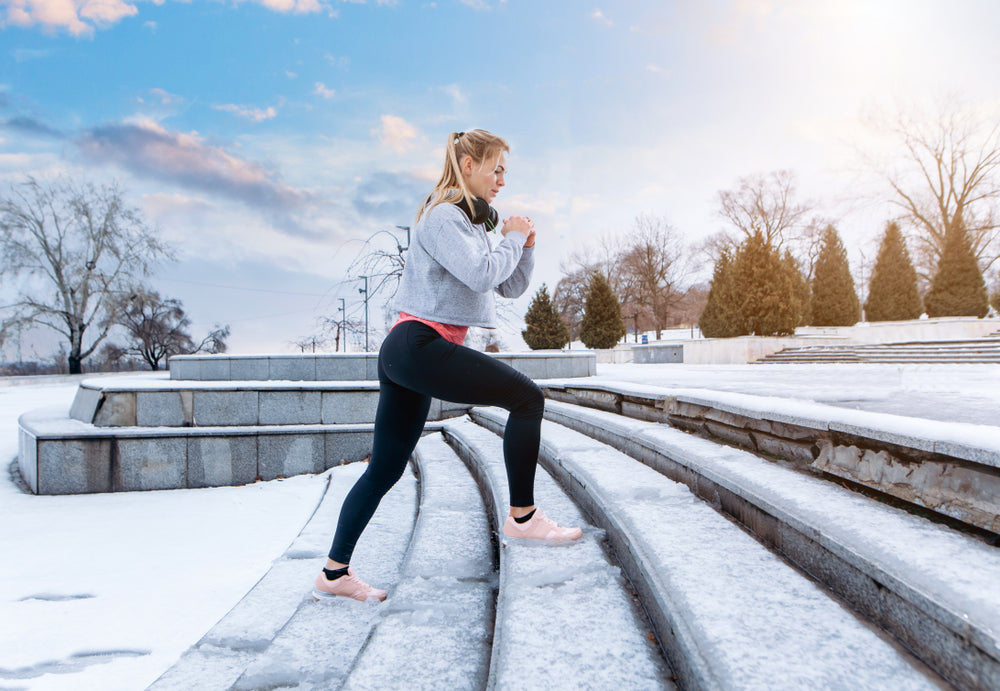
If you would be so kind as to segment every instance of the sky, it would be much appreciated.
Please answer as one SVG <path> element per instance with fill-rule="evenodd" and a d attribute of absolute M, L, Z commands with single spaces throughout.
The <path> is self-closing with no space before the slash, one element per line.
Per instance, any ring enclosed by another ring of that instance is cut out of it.
<path fill-rule="evenodd" d="M 866 123 L 871 115 L 956 101 L 1000 119 L 1000 44 L 994 39 L 1000 8 L 993 0 L 752 0 L 575 2 L 571 0 L 442 0 L 437 2 L 317 0 L 210 1 L 0 0 L 0 195 L 28 176 L 118 182 L 152 227 L 177 249 L 177 260 L 159 265 L 149 283 L 163 295 L 183 302 L 197 340 L 216 324 L 231 325 L 230 353 L 296 352 L 293 342 L 317 332 L 319 318 L 338 318 L 341 297 L 351 318 L 363 321 L 362 282 L 349 279 L 347 268 L 366 249 L 393 251 L 440 172 L 448 133 L 482 127 L 507 138 L 511 147 L 506 187 L 494 203 L 501 215 L 530 214 L 538 230 L 536 277 L 511 312 L 523 316 L 531 296 L 544 283 L 553 289 L 574 253 L 629 230 L 640 213 L 663 218 L 681 234 L 695 260 L 697 243 L 726 227 L 718 214 L 718 194 L 748 175 L 784 169 L 795 172 L 799 196 L 838 224 L 853 263 L 872 255 L 891 210 L 879 185 L 860 165 L 860 153 L 892 150 Z M 372 328 L 384 326 L 381 295 L 370 303 Z"/>

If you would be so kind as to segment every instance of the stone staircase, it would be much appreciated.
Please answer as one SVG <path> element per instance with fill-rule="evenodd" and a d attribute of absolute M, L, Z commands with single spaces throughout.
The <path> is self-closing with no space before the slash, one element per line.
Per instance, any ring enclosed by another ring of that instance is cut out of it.
<path fill-rule="evenodd" d="M 640 417 L 639 405 L 616 412 L 549 400 L 544 424 L 536 493 L 539 505 L 562 522 L 582 525 L 585 537 L 571 545 L 525 545 L 501 536 L 507 494 L 499 433 L 506 422 L 503 410 L 474 408 L 470 416 L 440 421 L 441 431 L 420 440 L 409 472 L 385 498 L 352 563 L 370 581 L 390 590 L 386 603 L 314 602 L 307 592 L 329 545 L 340 504 L 364 464 L 345 466 L 300 535 L 255 588 L 150 688 L 268 689 L 695 688 L 995 689 L 1000 685 L 1000 552 L 979 538 L 868 498 L 816 475 Z"/>
<path fill-rule="evenodd" d="M 967 364 L 1000 363 L 1000 331 L 985 337 L 963 340 L 907 342 L 876 344 L 850 345 L 821 345 L 787 348 L 759 359 L 756 363 L 918 363 L 941 364 Z"/>

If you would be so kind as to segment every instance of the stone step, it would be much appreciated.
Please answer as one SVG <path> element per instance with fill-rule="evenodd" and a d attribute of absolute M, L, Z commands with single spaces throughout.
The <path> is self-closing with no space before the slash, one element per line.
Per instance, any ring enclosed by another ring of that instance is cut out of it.
<path fill-rule="evenodd" d="M 550 517 L 564 525 L 581 525 L 585 536 L 574 543 L 558 545 L 521 544 L 498 534 L 500 562 L 496 623 L 488 688 L 542 688 L 647 689 L 671 688 L 670 673 L 657 646 L 653 643 L 650 629 L 616 563 L 606 551 L 603 532 L 590 525 L 566 494 L 540 467 L 535 482 L 535 501 Z M 506 518 L 508 502 L 506 477 L 501 438 L 467 420 L 455 420 L 444 423 L 444 434 L 482 485 L 496 531 Z"/>
<path fill-rule="evenodd" d="M 150 691 L 187 691 L 191 689 L 329 688 L 346 678 L 358 654 L 380 619 L 380 608 L 348 599 L 318 603 L 310 596 L 312 582 L 324 562 L 344 497 L 367 466 L 358 462 L 338 473 L 306 526 L 250 592 L 150 687 Z M 411 539 L 418 485 L 413 474 L 408 472 L 382 500 L 378 521 L 373 521 L 357 549 L 353 563 L 370 581 L 392 586 L 399 580 L 399 567 Z"/>
<path fill-rule="evenodd" d="M 35 494 L 65 494 L 238 485 L 306 473 L 318 473 L 344 462 L 362 460 L 371 454 L 374 424 L 211 427 L 137 427 L 115 428 L 99 427 L 68 418 L 65 409 L 42 409 L 23 414 L 19 419 L 19 468 L 24 481 Z M 425 431 L 434 431 L 437 423 L 429 422 Z"/>
<path fill-rule="evenodd" d="M 419 482 L 419 509 L 411 540 L 396 583 L 392 585 L 378 623 L 340 689 L 484 689 L 488 676 L 494 630 L 498 557 L 491 538 L 492 522 L 486 511 L 478 485 L 451 448 L 446 445 L 439 433 L 421 439 L 412 459 Z"/>
<path fill-rule="evenodd" d="M 789 688 L 939 689 L 939 680 L 922 665 L 876 634 L 828 593 L 755 541 L 751 536 L 678 483 L 601 442 L 547 421 L 543 425 L 542 459 L 607 534 L 654 625 L 682 686 L 702 689 Z M 494 430 L 502 428 L 506 417 L 502 410 L 476 408 L 473 417 Z"/>
<path fill-rule="evenodd" d="M 245 382 L 181 381 L 166 379 L 163 375 L 151 376 L 88 379 L 81 382 L 70 411 L 70 418 L 101 427 L 222 427 L 370 423 L 374 421 L 379 395 L 378 381 L 320 382 L 258 381 Z M 428 419 L 434 420 L 465 413 L 469 407 L 433 399 Z"/>
<path fill-rule="evenodd" d="M 825 480 L 778 465 L 743 450 L 723 446 L 664 425 L 554 401 L 546 401 L 546 418 L 624 451 L 663 476 L 682 483 L 846 601 L 850 606 L 904 643 L 921 660 L 958 687 L 974 689 L 1000 688 L 1000 588 L 1000 552 L 979 540 L 911 514 L 871 500 Z M 601 482 L 616 481 L 642 488 L 659 482 L 646 469 L 628 468 L 607 447 L 583 456 L 577 467 L 570 463 L 580 456 L 574 450 L 585 442 L 545 427 L 543 454 L 591 496 L 597 496 Z M 690 519 L 647 516 L 641 524 L 651 531 L 668 522 L 683 524 Z M 627 493 L 606 500 L 606 506 L 630 507 Z M 475 409 L 474 416 L 496 423 L 496 414 Z M 666 490 L 649 491 L 647 499 L 662 500 Z M 820 684 L 820 686 L 870 687 L 864 684 Z M 730 573 L 736 567 L 720 562 L 720 567 Z M 629 535 L 631 551 L 635 532 Z M 716 544 L 706 536 L 704 544 Z M 819 650 L 829 643 L 816 643 Z M 804 650 L 802 659 L 812 659 Z"/>
<path fill-rule="evenodd" d="M 270 355 L 249 355 L 205 354 L 172 356 L 169 361 L 171 379 L 211 381 L 255 381 L 274 380 L 297 381 L 334 381 L 377 380 L 377 353 Z M 534 379 L 580 377 L 593 376 L 596 372 L 596 353 L 592 351 L 578 352 L 556 351 L 534 351 L 526 353 L 490 353 L 490 355 Z"/>

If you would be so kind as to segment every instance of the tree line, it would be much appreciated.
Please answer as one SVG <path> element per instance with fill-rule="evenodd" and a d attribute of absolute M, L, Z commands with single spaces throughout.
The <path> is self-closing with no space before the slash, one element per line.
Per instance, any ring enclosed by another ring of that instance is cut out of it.
<path fill-rule="evenodd" d="M 681 248 L 677 231 L 661 220 L 639 216 L 632 232 L 614 244 L 603 240 L 597 256 L 566 267 L 553 297 L 537 295 L 527 316 L 526 343 L 538 333 L 557 334 L 543 339 L 546 347 L 558 347 L 580 337 L 594 274 L 602 273 L 620 307 L 620 315 L 611 315 L 608 333 L 626 333 L 617 326 L 619 318 L 633 319 L 633 331 L 660 330 L 673 319 L 697 322 L 705 336 L 787 335 L 800 326 L 850 325 L 860 321 L 910 320 L 921 316 L 985 316 L 991 308 L 1000 312 L 1000 282 L 989 295 L 984 277 L 1000 256 L 1000 123 L 957 108 L 945 108 L 933 120 L 901 115 L 874 124 L 895 137 L 903 154 L 887 163 L 868 158 L 868 169 L 882 180 L 899 215 L 887 222 L 870 277 L 865 301 L 859 299 L 845 248 L 834 223 L 816 215 L 817 204 L 798 199 L 795 176 L 790 170 L 747 176 L 717 195 L 717 213 L 728 229 L 709 238 L 698 249 L 709 258 L 713 271 L 707 290 L 684 284 L 689 272 L 685 257 L 694 256 L 696 248 Z M 568 329 L 565 341 L 553 324 L 541 329 L 538 320 L 542 313 L 549 322 L 556 315 Z"/>
<path fill-rule="evenodd" d="M 64 178 L 43 182 L 29 176 L 24 182 L 13 184 L 0 198 L 0 287 L 15 293 L 13 300 L 0 314 L 0 348 L 11 336 L 38 328 L 53 330 L 63 339 L 61 349 L 70 374 L 82 373 L 85 359 L 95 357 L 108 368 L 130 368 L 137 360 L 157 371 L 170 355 L 198 352 L 225 352 L 229 326 L 217 326 L 198 343 L 189 333 L 190 321 L 179 300 L 163 297 L 145 283 L 157 261 L 174 259 L 174 251 L 145 221 L 140 210 L 127 204 L 117 183 L 101 185 Z"/>

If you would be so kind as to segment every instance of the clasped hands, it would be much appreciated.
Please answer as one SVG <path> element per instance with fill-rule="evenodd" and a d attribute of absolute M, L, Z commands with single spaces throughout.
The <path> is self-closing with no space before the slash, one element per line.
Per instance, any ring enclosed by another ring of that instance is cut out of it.
<path fill-rule="evenodd" d="M 529 217 L 516 216 L 512 216 L 505 220 L 504 224 L 500 232 L 504 237 L 510 232 L 518 232 L 524 234 L 527 238 L 524 247 L 528 248 L 534 246 L 535 240 L 534 222 Z"/>

